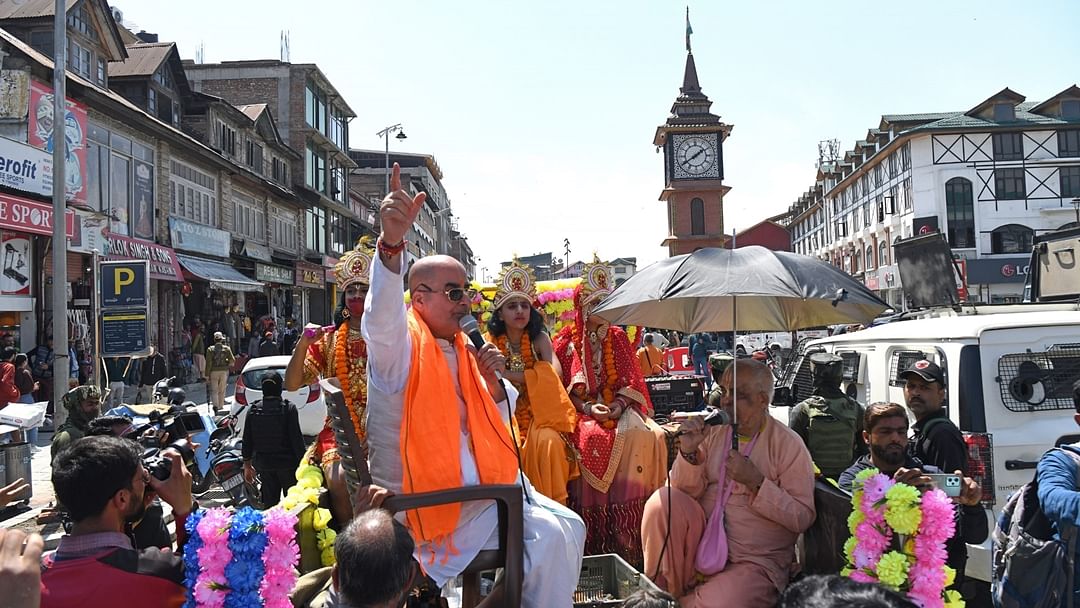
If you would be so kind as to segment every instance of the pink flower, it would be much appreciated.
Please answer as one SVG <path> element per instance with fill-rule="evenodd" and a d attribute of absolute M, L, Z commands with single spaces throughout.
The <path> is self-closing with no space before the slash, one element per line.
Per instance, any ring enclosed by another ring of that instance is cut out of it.
<path fill-rule="evenodd" d="M 871 576 L 860 570 L 854 570 L 849 574 L 849 578 L 857 582 L 875 584 L 879 582 L 875 577 Z"/>
<path fill-rule="evenodd" d="M 863 488 L 864 494 L 864 501 L 868 502 L 872 505 L 883 499 L 888 489 L 895 485 L 895 481 L 881 473 L 872 476 L 864 482 Z"/>

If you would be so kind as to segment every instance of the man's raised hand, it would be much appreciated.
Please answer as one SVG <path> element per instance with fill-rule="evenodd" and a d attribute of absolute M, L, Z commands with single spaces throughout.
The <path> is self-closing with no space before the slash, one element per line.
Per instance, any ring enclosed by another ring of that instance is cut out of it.
<path fill-rule="evenodd" d="M 401 243 L 418 215 L 426 199 L 426 193 L 420 192 L 415 197 L 411 197 L 401 187 L 400 167 L 398 163 L 394 163 L 391 174 L 390 187 L 391 192 L 386 195 L 380 207 L 381 238 L 384 243 L 392 246 Z"/>

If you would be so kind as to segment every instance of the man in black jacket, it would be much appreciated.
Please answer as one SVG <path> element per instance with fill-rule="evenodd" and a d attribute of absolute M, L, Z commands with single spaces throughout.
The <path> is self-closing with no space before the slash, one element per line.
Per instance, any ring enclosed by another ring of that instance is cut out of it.
<path fill-rule="evenodd" d="M 149 349 L 149 353 L 146 358 L 142 363 L 139 386 L 137 397 L 138 403 L 150 403 L 153 398 L 153 389 L 156 383 L 165 378 L 167 374 L 167 363 L 164 355 L 157 351 L 155 346 L 151 345 Z"/>
<path fill-rule="evenodd" d="M 907 445 L 907 453 L 922 462 L 938 467 L 942 472 L 966 475 L 968 470 L 967 461 L 967 447 L 960 430 L 950 419 L 944 406 L 946 398 L 945 381 L 942 369 L 934 362 L 924 359 L 916 362 L 898 375 L 903 382 L 906 405 L 916 421 L 913 427 L 913 435 Z M 962 516 L 958 521 L 957 534 L 947 543 L 948 564 L 957 570 L 955 587 L 959 588 L 962 582 L 967 558 L 966 542 L 976 543 L 983 542 L 988 534 L 987 518 L 980 505 L 962 506 Z"/>
<path fill-rule="evenodd" d="M 282 377 L 274 372 L 263 379 L 261 386 L 264 397 L 253 404 L 245 422 L 242 443 L 242 455 L 244 463 L 244 475 L 248 482 L 253 482 L 257 471 L 261 480 L 261 498 L 264 509 L 276 505 L 283 492 L 295 484 L 295 471 L 305 451 L 303 437 L 300 429 L 297 408 L 291 403 L 282 399 Z"/>

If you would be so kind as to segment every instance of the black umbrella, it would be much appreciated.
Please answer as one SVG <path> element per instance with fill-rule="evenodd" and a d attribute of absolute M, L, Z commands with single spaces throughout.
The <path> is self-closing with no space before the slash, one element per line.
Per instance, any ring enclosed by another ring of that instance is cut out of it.
<path fill-rule="evenodd" d="M 704 248 L 693 253 L 674 257 L 652 264 L 634 275 L 603 300 L 593 313 L 617 325 L 635 325 L 671 329 L 686 333 L 721 331 L 793 330 L 843 323 L 869 323 L 889 305 L 843 271 L 813 257 L 750 246 L 736 249 Z"/>
<path fill-rule="evenodd" d="M 684 333 L 749 330 L 792 330 L 842 323 L 869 323 L 889 305 L 844 272 L 815 258 L 786 252 L 774 252 L 758 245 L 735 249 L 707 248 L 652 264 L 634 275 L 603 300 L 592 313 L 617 325 L 635 325 L 679 330 Z M 734 449 L 738 449 L 737 434 L 732 432 Z M 734 423 L 737 427 L 738 415 L 736 407 Z"/>

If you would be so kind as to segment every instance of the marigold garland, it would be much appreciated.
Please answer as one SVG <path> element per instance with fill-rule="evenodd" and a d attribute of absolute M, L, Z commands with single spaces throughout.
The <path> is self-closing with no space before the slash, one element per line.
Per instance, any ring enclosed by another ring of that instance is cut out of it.
<path fill-rule="evenodd" d="M 954 506 L 944 492 L 935 488 L 921 495 L 916 488 L 895 481 L 874 469 L 867 469 L 856 475 L 852 501 L 854 509 L 847 522 L 852 536 L 843 546 L 847 564 L 842 573 L 856 581 L 882 584 L 905 594 L 921 608 L 958 608 L 965 605 L 957 590 L 945 590 L 956 574 L 946 564 L 945 543 L 955 532 Z M 899 549 L 888 550 L 898 545 Z"/>
<path fill-rule="evenodd" d="M 334 353 L 335 357 L 335 374 L 340 384 L 350 418 L 359 439 L 363 441 L 366 436 L 357 408 L 355 407 L 347 360 L 348 322 L 341 324 L 335 335 Z M 365 387 L 361 387 L 361 396 L 366 397 Z"/>

